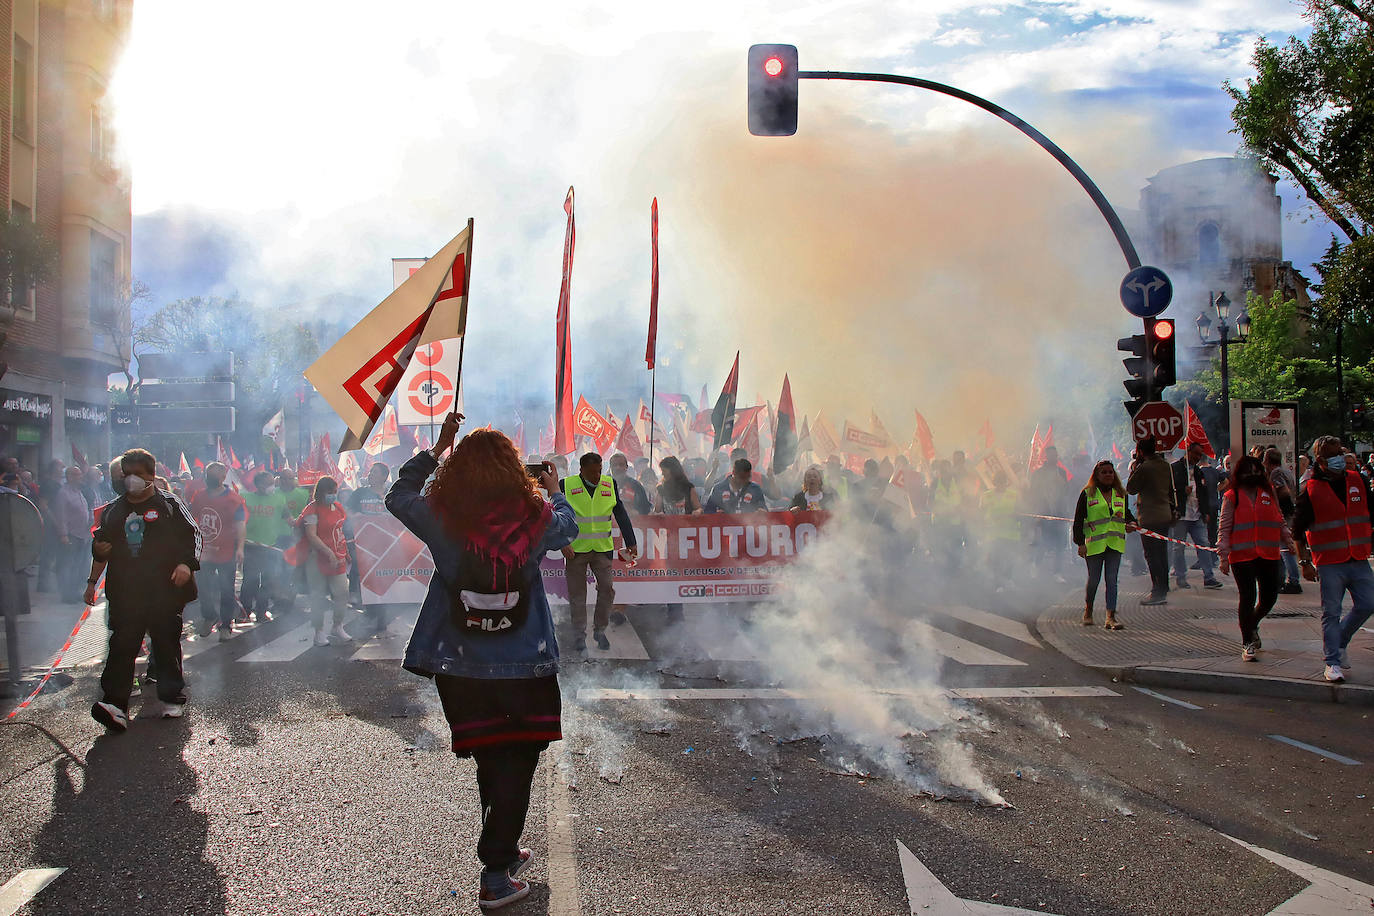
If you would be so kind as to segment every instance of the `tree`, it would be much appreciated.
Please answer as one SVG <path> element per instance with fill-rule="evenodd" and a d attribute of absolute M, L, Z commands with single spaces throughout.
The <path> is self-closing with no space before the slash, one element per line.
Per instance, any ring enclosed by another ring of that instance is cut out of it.
<path fill-rule="evenodd" d="M 11 210 L 0 221 L 0 353 L 3 353 L 9 327 L 21 305 L 27 302 L 29 292 L 39 283 L 52 278 L 56 272 L 59 260 L 59 248 L 41 232 L 33 221 Z M 0 358 L 0 378 L 7 372 L 7 363 Z"/>
<path fill-rule="evenodd" d="M 1311 432 L 1334 432 L 1344 426 L 1344 403 L 1351 399 L 1374 401 L 1374 361 L 1370 360 L 1370 341 L 1374 339 L 1374 324 L 1367 317 L 1346 328 L 1324 324 L 1315 316 L 1300 315 L 1295 300 L 1285 301 L 1277 290 L 1268 301 L 1250 293 L 1246 307 L 1251 319 L 1251 331 L 1245 343 L 1229 349 L 1230 397 L 1240 399 L 1298 401 L 1302 429 Z M 1216 410 L 1225 411 L 1219 360 L 1215 358 L 1210 366 L 1177 387 L 1176 392 L 1199 408 L 1208 403 Z M 1344 334 L 1355 341 L 1362 358 L 1359 362 L 1337 361 L 1339 335 Z M 1343 376 L 1344 400 L 1336 383 Z M 1302 332 L 1302 324 L 1307 323 L 1307 333 Z"/>
<path fill-rule="evenodd" d="M 92 325 L 107 335 L 112 342 L 124 376 L 126 380 L 125 393 L 129 406 L 136 403 L 138 383 L 133 374 L 132 362 L 136 354 L 132 326 L 136 307 L 150 303 L 153 299 L 151 289 L 141 280 L 134 278 L 124 285 L 110 307 L 92 311 L 91 318 Z"/>

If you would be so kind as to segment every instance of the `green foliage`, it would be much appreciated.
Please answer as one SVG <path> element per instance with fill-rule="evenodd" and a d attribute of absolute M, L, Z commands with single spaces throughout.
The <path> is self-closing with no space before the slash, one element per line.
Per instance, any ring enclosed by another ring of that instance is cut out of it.
<path fill-rule="evenodd" d="M 1304 334 L 1305 317 L 1298 314 L 1295 301 L 1284 301 L 1277 291 L 1267 302 L 1251 293 L 1246 305 L 1251 319 L 1251 332 L 1245 343 L 1229 349 L 1230 396 L 1239 399 L 1298 400 L 1303 430 L 1334 433 L 1342 427 L 1337 397 L 1337 369 L 1335 361 L 1335 330 L 1319 323 L 1310 324 Z M 1367 321 L 1344 327 L 1343 381 L 1347 405 L 1356 401 L 1374 401 L 1374 364 L 1367 344 L 1352 349 L 1351 343 L 1374 336 L 1374 330 Z M 1197 403 L 1204 400 L 1222 408 L 1222 384 L 1219 356 L 1210 366 L 1176 388 L 1177 393 Z"/>

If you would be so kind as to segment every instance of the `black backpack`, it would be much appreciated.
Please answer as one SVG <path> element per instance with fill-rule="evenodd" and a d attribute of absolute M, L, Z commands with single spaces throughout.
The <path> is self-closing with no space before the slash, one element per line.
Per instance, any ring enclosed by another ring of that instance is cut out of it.
<path fill-rule="evenodd" d="M 449 592 L 451 620 L 455 628 L 466 634 L 497 634 L 520 629 L 528 614 L 530 600 L 521 568 L 513 567 L 491 558 L 483 557 L 468 547 L 462 551 L 456 583 L 444 582 Z"/>

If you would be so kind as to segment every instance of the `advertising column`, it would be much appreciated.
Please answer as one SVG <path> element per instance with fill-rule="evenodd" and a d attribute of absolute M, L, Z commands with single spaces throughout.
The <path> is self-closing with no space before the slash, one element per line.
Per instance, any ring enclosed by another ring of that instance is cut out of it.
<path fill-rule="evenodd" d="M 1284 466 L 1296 471 L 1299 448 L 1298 431 L 1298 404 L 1291 401 L 1257 401 L 1233 399 L 1230 403 L 1230 418 L 1232 451 L 1235 457 L 1247 453 L 1256 446 L 1274 447 L 1279 449 L 1284 458 Z"/>

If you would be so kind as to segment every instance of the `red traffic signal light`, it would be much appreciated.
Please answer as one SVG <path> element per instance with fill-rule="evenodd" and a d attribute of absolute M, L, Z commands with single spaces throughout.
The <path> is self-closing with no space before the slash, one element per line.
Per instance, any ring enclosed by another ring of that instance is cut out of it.
<path fill-rule="evenodd" d="M 1177 380 L 1176 367 L 1175 325 L 1173 319 L 1147 319 L 1146 324 L 1149 347 L 1149 365 L 1151 372 L 1151 387 L 1154 397 L 1158 398 L 1162 396 L 1163 389 L 1175 384 Z"/>
<path fill-rule="evenodd" d="M 756 136 L 790 136 L 796 133 L 798 114 L 798 88 L 799 78 L 798 53 L 795 46 L 780 44 L 759 44 L 749 47 L 747 63 L 747 84 L 748 124 L 750 133 Z"/>
<path fill-rule="evenodd" d="M 1155 321 L 1152 331 L 1155 337 L 1160 340 L 1166 340 L 1172 337 L 1174 332 L 1174 325 L 1172 320 L 1166 320 Z"/>
<path fill-rule="evenodd" d="M 772 77 L 776 77 L 780 75 L 785 67 L 782 60 L 775 56 L 771 56 L 764 63 L 763 68 L 766 74 Z"/>

